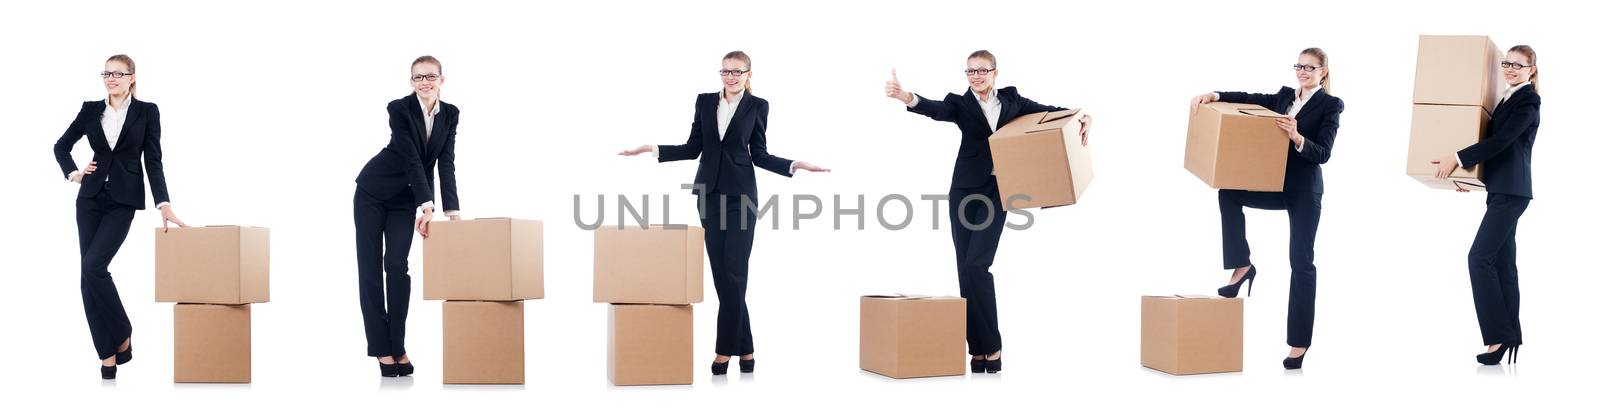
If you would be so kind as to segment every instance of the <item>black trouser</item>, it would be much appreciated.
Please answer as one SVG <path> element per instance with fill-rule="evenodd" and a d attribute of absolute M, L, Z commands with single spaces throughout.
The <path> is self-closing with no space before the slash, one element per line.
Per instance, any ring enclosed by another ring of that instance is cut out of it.
<path fill-rule="evenodd" d="M 741 356 L 754 353 L 749 314 L 745 299 L 748 282 L 749 258 L 751 254 L 756 223 L 755 210 L 743 208 L 743 199 L 749 199 L 752 204 L 759 202 L 754 195 L 746 196 L 727 194 L 712 191 L 700 196 L 701 225 L 705 232 L 705 247 L 711 265 L 713 282 L 719 302 L 715 351 L 718 355 Z"/>
<path fill-rule="evenodd" d="M 1289 250 L 1291 273 L 1287 333 L 1287 344 L 1292 347 L 1311 347 L 1316 295 L 1316 268 L 1314 264 L 1314 245 L 1320 218 L 1322 194 L 1302 191 L 1284 192 L 1254 192 L 1235 190 L 1219 190 L 1218 199 L 1222 228 L 1224 267 L 1230 270 L 1251 265 L 1250 251 L 1246 237 L 1246 225 L 1243 207 L 1267 210 L 1287 210 L 1290 221 L 1290 239 Z"/>
<path fill-rule="evenodd" d="M 1002 347 L 1001 335 L 998 326 L 996 296 L 993 276 L 988 269 L 993 263 L 1007 215 L 998 202 L 999 198 L 996 180 L 991 176 L 986 184 L 972 188 L 951 188 L 949 196 L 950 225 L 957 259 L 960 294 L 967 302 L 967 339 L 969 355 L 985 355 L 999 352 Z"/>
<path fill-rule="evenodd" d="M 111 191 L 104 189 L 92 198 L 79 198 L 75 201 L 80 250 L 80 287 L 85 313 L 94 345 L 100 359 L 112 357 L 131 334 L 131 324 L 108 268 L 110 263 L 129 233 L 135 209 L 112 200 Z"/>
<path fill-rule="evenodd" d="M 1518 285 L 1518 272 L 1515 262 L 1515 234 L 1519 219 L 1528 206 L 1531 199 L 1518 196 L 1491 193 L 1487 197 L 1487 208 L 1467 258 L 1477 317 L 1484 345 L 1501 344 L 1514 346 L 1522 344 L 1522 335 L 1519 315 L 1520 303 L 1520 293 Z"/>
<path fill-rule="evenodd" d="M 408 261 L 415 223 L 417 206 L 410 192 L 405 190 L 386 200 L 376 198 L 358 187 L 355 192 L 354 206 L 360 302 L 367 341 L 367 354 L 375 357 L 392 356 L 397 358 L 406 355 L 405 342 L 405 326 L 410 298 L 411 279 L 408 273 Z"/>

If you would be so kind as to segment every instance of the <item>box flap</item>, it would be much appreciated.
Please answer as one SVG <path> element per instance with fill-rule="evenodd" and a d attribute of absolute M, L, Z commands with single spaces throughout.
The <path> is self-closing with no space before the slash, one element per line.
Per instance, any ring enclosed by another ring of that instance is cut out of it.
<path fill-rule="evenodd" d="M 1040 119 L 1037 124 L 1025 129 L 1025 133 L 1031 133 L 1054 130 L 1062 128 L 1068 120 L 1080 113 L 1081 109 L 1068 109 L 1070 110 L 1057 111 L 1045 113 Z"/>
<path fill-rule="evenodd" d="M 1245 115 L 1259 117 L 1282 118 L 1290 118 L 1286 115 L 1277 113 L 1273 111 L 1257 107 L 1259 108 L 1241 108 L 1236 111 L 1239 113 Z"/>
<path fill-rule="evenodd" d="M 950 299 L 957 298 L 950 296 L 941 296 L 913 294 L 894 293 L 896 294 L 878 295 L 862 295 L 863 298 L 881 299 L 888 300 L 927 300 Z"/>

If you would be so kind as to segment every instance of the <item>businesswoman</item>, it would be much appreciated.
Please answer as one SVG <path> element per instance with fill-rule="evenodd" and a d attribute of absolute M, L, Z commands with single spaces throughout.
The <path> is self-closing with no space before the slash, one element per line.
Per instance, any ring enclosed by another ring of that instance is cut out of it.
<path fill-rule="evenodd" d="M 1216 101 L 1259 105 L 1290 117 L 1278 120 L 1276 125 L 1286 132 L 1291 144 L 1286 155 L 1283 192 L 1261 192 L 1234 190 L 1218 190 L 1218 202 L 1221 215 L 1224 268 L 1233 270 L 1229 283 L 1218 290 L 1219 296 L 1236 297 L 1244 283 L 1249 282 L 1251 289 L 1258 270 L 1252 263 L 1246 237 L 1243 207 L 1271 210 L 1286 210 L 1290 220 L 1290 256 L 1291 280 L 1286 342 L 1292 348 L 1282 364 L 1287 369 L 1300 369 L 1312 338 L 1316 291 L 1316 269 L 1314 263 L 1314 242 L 1320 220 L 1321 202 L 1324 189 L 1320 166 L 1329 160 L 1344 106 L 1343 100 L 1330 95 L 1328 55 L 1318 47 L 1302 50 L 1294 67 L 1298 88 L 1284 87 L 1275 94 L 1263 94 L 1232 92 L 1206 93 L 1192 99 L 1192 109 Z"/>
<path fill-rule="evenodd" d="M 759 201 L 753 166 L 791 178 L 797 170 L 825 172 L 830 170 L 802 161 L 792 161 L 768 153 L 766 135 L 769 106 L 767 101 L 750 93 L 751 58 L 742 51 L 732 51 L 723 56 L 720 73 L 722 84 L 721 92 L 698 94 L 689 138 L 683 145 L 645 145 L 622 151 L 620 155 L 633 156 L 649 152 L 660 162 L 699 159 L 693 192 L 699 197 L 701 225 L 706 230 L 705 247 L 711 264 L 713 280 L 719 301 L 717 324 L 716 355 L 711 369 L 714 375 L 725 375 L 732 356 L 740 356 L 740 371 L 747 373 L 754 371 L 754 350 L 749 315 L 745 299 L 756 218 L 753 208 Z M 752 208 L 743 207 L 748 202 Z"/>
<path fill-rule="evenodd" d="M 995 56 L 985 49 L 970 54 L 966 61 L 966 79 L 970 88 L 964 95 L 948 94 L 942 101 L 930 99 L 903 90 L 894 72 L 885 87 L 886 96 L 903 102 L 909 111 L 940 121 L 956 123 L 962 134 L 949 192 L 949 218 L 956 255 L 960 293 L 967 301 L 967 339 L 973 373 L 995 373 L 1001 370 L 1001 337 L 998 324 L 994 278 L 989 269 L 993 262 L 1007 215 L 999 197 L 988 138 L 996 130 L 1020 115 L 1066 109 L 1037 103 L 1021 96 L 1014 87 L 995 89 L 995 81 L 998 75 Z M 1090 119 L 1082 116 L 1082 138 L 1086 145 Z"/>
<path fill-rule="evenodd" d="M 1480 333 L 1488 351 L 1477 355 L 1478 362 L 1485 365 L 1497 365 L 1504 359 L 1511 364 L 1515 362 L 1516 354 L 1523 342 L 1519 313 L 1520 295 L 1515 257 L 1515 235 L 1519 219 L 1531 202 L 1531 153 L 1540 120 L 1541 101 L 1538 84 L 1537 55 L 1530 46 L 1518 45 L 1508 50 L 1501 64 L 1503 77 L 1509 86 L 1492 112 L 1488 137 L 1455 153 L 1445 155 L 1434 161 L 1438 166 L 1436 175 L 1444 179 L 1458 167 L 1483 169 L 1482 179 L 1487 191 L 1487 209 L 1468 254 L 1468 265 Z"/>
<path fill-rule="evenodd" d="M 440 90 L 445 81 L 441 63 L 432 56 L 421 56 L 411 64 L 410 81 L 413 94 L 390 102 L 387 108 L 391 135 L 388 144 L 366 163 L 356 179 L 354 208 L 360 300 L 369 356 L 378 357 L 381 376 L 409 376 L 415 371 L 405 347 L 405 326 L 411 289 L 408 262 L 413 230 L 425 238 L 436 207 L 434 195 L 434 169 L 437 164 L 444 214 L 452 220 L 460 219 L 455 177 L 454 148 L 459 115 L 457 107 L 440 100 Z"/>
<path fill-rule="evenodd" d="M 160 114 L 156 104 L 136 99 L 137 76 L 135 62 L 127 55 L 114 55 L 107 60 L 100 75 L 107 93 L 105 100 L 84 102 L 79 112 L 54 146 L 54 155 L 66 179 L 79 186 L 76 202 L 76 210 L 80 255 L 80 290 L 93 344 L 101 361 L 102 379 L 116 379 L 117 366 L 132 361 L 131 324 L 108 268 L 130 230 L 135 211 L 144 209 L 144 179 L 148 177 L 152 197 L 161 213 L 164 229 L 169 223 L 187 227 L 173 212 L 164 176 L 160 135 Z M 70 154 L 75 144 L 86 136 L 93 154 L 90 162 L 80 169 Z"/>

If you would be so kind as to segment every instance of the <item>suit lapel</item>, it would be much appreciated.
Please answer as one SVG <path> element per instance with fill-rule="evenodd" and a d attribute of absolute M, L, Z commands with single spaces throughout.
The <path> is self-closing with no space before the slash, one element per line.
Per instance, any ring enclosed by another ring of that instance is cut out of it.
<path fill-rule="evenodd" d="M 119 139 L 112 151 L 114 152 L 128 145 L 127 143 L 133 140 L 129 133 L 131 128 L 143 116 L 142 106 L 137 99 L 129 99 L 128 108 L 125 108 L 127 114 L 119 134 Z"/>
<path fill-rule="evenodd" d="M 979 101 L 975 93 L 970 89 L 963 95 L 963 99 L 967 101 L 967 105 L 962 105 L 968 108 L 967 112 L 985 125 L 988 126 L 988 121 L 983 112 L 982 105 Z M 1002 105 L 1002 110 L 1006 106 L 1003 102 Z"/>
<path fill-rule="evenodd" d="M 436 158 L 442 149 L 445 140 L 443 137 L 448 135 L 447 127 L 450 123 L 449 116 L 449 112 L 441 108 L 434 120 L 434 127 L 430 134 L 424 127 L 424 133 L 428 134 L 428 138 L 424 143 L 427 149 L 426 153 L 430 159 Z M 435 104 L 441 106 L 445 104 L 441 101 Z"/>
<path fill-rule="evenodd" d="M 994 97 L 996 99 L 1001 99 L 1001 108 L 998 120 L 998 125 L 993 126 L 997 132 L 999 127 L 1002 127 L 1010 121 L 1019 115 L 1020 105 L 1016 103 L 1016 99 L 1012 99 L 1007 95 L 999 94 L 999 91 L 997 90 Z"/>
<path fill-rule="evenodd" d="M 1504 109 L 1513 105 L 1509 105 L 1518 99 L 1522 99 L 1523 92 L 1532 85 L 1521 88 L 1514 92 L 1502 102 L 1498 103 L 1491 115 L 1491 119 L 1500 117 Z"/>
<path fill-rule="evenodd" d="M 1319 89 L 1306 103 L 1296 115 L 1295 118 L 1298 120 L 1303 114 L 1314 113 L 1314 109 L 1321 105 L 1327 99 L 1326 92 L 1323 90 Z M 1292 101 L 1290 105 L 1292 106 Z"/>
<path fill-rule="evenodd" d="M 407 117 L 413 131 L 412 138 L 415 141 L 413 145 L 417 146 L 420 154 L 425 154 L 426 148 L 426 136 L 427 132 L 426 125 L 422 118 L 422 107 L 419 98 L 414 92 L 407 100 L 408 112 Z"/>

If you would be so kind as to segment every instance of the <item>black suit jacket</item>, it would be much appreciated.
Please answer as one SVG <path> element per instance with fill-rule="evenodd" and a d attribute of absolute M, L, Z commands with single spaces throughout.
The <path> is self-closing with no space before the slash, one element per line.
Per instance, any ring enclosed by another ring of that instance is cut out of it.
<path fill-rule="evenodd" d="M 148 175 L 151 192 L 156 205 L 170 201 L 164 177 L 160 139 L 161 131 L 158 105 L 133 98 L 130 102 L 124 125 L 114 148 L 110 145 L 100 121 L 107 104 L 103 101 L 86 101 L 76 117 L 54 145 L 54 154 L 65 176 L 79 169 L 69 153 L 79 139 L 87 136 L 93 152 L 92 160 L 96 162 L 96 172 L 83 176 L 78 197 L 93 198 L 105 188 L 116 202 L 144 210 L 144 176 Z M 110 179 L 109 188 L 104 184 Z"/>
<path fill-rule="evenodd" d="M 1532 198 L 1531 181 L 1531 152 L 1540 120 L 1541 98 L 1534 86 L 1530 85 L 1517 90 L 1503 103 L 1497 106 L 1491 117 L 1489 125 L 1490 136 L 1456 153 L 1464 168 L 1482 168 L 1483 181 L 1488 192 Z"/>
<path fill-rule="evenodd" d="M 993 162 L 988 140 L 993 131 L 974 93 L 969 89 L 965 95 L 948 94 L 943 101 L 927 99 L 918 95 L 916 106 L 907 108 L 908 111 L 924 115 L 938 121 L 954 122 L 963 133 L 951 181 L 951 188 L 970 188 L 982 186 L 987 183 L 994 170 Z M 998 125 L 1003 126 L 1019 115 L 1067 109 L 1037 103 L 1019 95 L 1015 87 L 1006 87 L 998 90 L 995 95 L 1000 101 L 1002 107 Z"/>
<path fill-rule="evenodd" d="M 1320 165 L 1326 163 L 1330 158 L 1344 105 L 1341 99 L 1330 95 L 1324 90 L 1318 90 L 1306 103 L 1297 114 L 1298 131 L 1304 138 L 1303 150 L 1297 151 L 1291 141 L 1287 154 L 1283 191 L 1307 191 L 1320 194 L 1324 192 L 1322 173 Z M 1296 99 L 1296 89 L 1284 86 L 1277 94 L 1260 94 L 1236 92 L 1219 92 L 1220 100 L 1224 102 L 1253 104 L 1268 108 L 1280 114 L 1287 114 Z"/>
<path fill-rule="evenodd" d="M 766 100 L 752 95 L 747 91 L 738 104 L 724 136 L 718 137 L 717 109 L 721 92 L 699 94 L 696 100 L 694 118 L 688 139 L 684 145 L 657 145 L 659 163 L 699 158 L 699 164 L 694 183 L 698 186 L 696 194 L 715 191 L 721 194 L 758 196 L 756 182 L 752 165 L 786 177 L 792 176 L 789 168 L 793 161 L 767 153 L 766 133 L 769 105 Z"/>
<path fill-rule="evenodd" d="M 433 200 L 434 169 L 437 164 L 444 211 L 459 210 L 454 161 L 454 146 L 460 111 L 456 106 L 440 101 L 440 113 L 435 116 L 432 134 L 426 139 L 422 107 L 416 95 L 412 95 L 389 102 L 388 109 L 391 138 L 388 144 L 363 167 L 356 180 L 358 186 L 379 199 L 387 199 L 406 191 L 411 191 L 417 206 Z"/>

